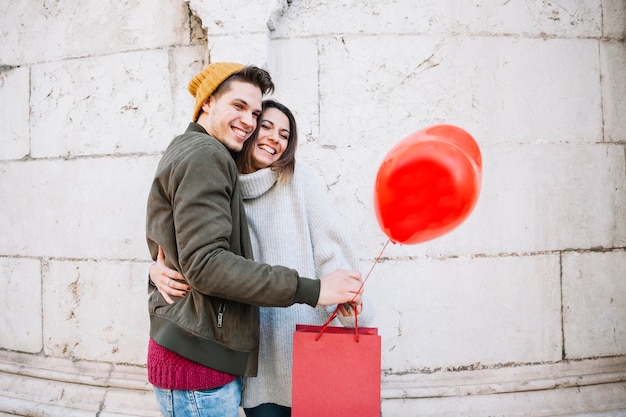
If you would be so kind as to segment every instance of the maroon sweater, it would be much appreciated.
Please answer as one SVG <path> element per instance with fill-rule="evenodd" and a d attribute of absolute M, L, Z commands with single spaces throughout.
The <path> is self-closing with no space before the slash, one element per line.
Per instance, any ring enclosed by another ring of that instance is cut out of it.
<path fill-rule="evenodd" d="M 227 384 L 235 380 L 237 376 L 222 372 L 209 368 L 187 359 L 159 345 L 151 338 L 149 341 L 147 362 L 148 378 L 149 382 L 153 385 L 164 389 L 187 390 L 199 390 L 216 388 Z"/>

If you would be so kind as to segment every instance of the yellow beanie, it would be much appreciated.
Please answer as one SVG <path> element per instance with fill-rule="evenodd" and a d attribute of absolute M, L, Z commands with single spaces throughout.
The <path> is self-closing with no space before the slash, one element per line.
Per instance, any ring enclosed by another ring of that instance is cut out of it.
<path fill-rule="evenodd" d="M 228 77 L 244 68 L 242 64 L 225 62 L 217 62 L 207 66 L 188 83 L 188 90 L 195 98 L 195 106 L 192 121 L 196 122 L 199 116 L 203 104 L 213 93 L 221 83 L 227 79 Z"/>

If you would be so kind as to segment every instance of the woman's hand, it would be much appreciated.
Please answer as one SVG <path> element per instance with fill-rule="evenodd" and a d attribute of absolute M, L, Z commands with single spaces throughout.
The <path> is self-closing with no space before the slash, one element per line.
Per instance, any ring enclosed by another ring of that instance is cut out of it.
<path fill-rule="evenodd" d="M 182 297 L 186 295 L 186 292 L 190 290 L 190 287 L 184 281 L 184 277 L 177 271 L 167 268 L 164 261 L 165 257 L 163 249 L 159 246 L 157 261 L 152 264 L 149 271 L 150 279 L 160 293 L 168 304 L 173 304 L 174 302 L 170 296 Z"/>
<path fill-rule="evenodd" d="M 356 304 L 345 303 L 340 305 L 338 312 L 338 314 L 345 317 L 354 315 L 353 310 L 353 309 L 357 309 L 356 310 L 357 315 L 361 313 L 362 309 L 362 303 Z"/>

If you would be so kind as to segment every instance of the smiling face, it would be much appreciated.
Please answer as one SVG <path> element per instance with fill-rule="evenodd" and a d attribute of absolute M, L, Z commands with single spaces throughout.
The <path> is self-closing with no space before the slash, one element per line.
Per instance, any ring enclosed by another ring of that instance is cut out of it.
<path fill-rule="evenodd" d="M 262 108 L 262 93 L 259 87 L 247 82 L 233 81 L 227 90 L 218 95 L 213 95 L 203 104 L 198 123 L 204 127 L 209 134 L 221 142 L 229 149 L 235 151 L 240 151 L 244 143 L 254 131 Z"/>
<path fill-rule="evenodd" d="M 288 117 L 282 112 L 276 108 L 267 108 L 262 115 L 259 124 L 258 132 L 251 151 L 251 164 L 252 172 L 269 166 L 276 162 L 281 157 L 288 145 L 290 134 L 290 125 Z"/>

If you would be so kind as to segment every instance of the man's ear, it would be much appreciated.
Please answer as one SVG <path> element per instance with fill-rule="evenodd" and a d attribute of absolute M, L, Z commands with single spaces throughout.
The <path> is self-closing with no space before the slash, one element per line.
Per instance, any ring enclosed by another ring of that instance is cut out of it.
<path fill-rule="evenodd" d="M 209 112 L 215 101 L 213 94 L 206 99 L 201 108 L 205 113 L 209 113 Z"/>

